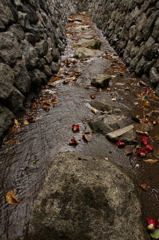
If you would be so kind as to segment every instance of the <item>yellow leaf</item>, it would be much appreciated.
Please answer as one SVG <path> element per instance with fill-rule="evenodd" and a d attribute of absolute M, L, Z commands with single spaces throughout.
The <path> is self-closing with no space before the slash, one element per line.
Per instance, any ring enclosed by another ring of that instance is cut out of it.
<path fill-rule="evenodd" d="M 29 125 L 29 123 L 26 119 L 25 121 L 24 119 L 23 124 L 28 125 Z"/>
<path fill-rule="evenodd" d="M 20 126 L 20 124 L 16 118 L 14 121 L 14 123 L 16 126 Z"/>
<path fill-rule="evenodd" d="M 9 204 L 16 204 L 21 203 L 23 202 L 19 201 L 15 195 L 13 190 L 10 190 L 6 195 L 6 202 Z"/>
<path fill-rule="evenodd" d="M 98 110 L 95 109 L 91 109 L 91 112 L 95 114 L 97 114 Z"/>
<path fill-rule="evenodd" d="M 143 160 L 144 162 L 151 163 L 155 163 L 159 160 L 153 159 L 146 159 L 148 160 Z"/>

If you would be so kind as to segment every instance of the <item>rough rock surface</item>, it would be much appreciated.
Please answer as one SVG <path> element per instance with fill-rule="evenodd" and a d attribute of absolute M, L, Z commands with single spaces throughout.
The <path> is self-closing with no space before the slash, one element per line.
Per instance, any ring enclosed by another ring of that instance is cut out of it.
<path fill-rule="evenodd" d="M 101 43 L 102 42 L 98 39 L 94 39 L 87 41 L 82 44 L 81 47 L 84 47 L 94 49 L 100 49 Z"/>
<path fill-rule="evenodd" d="M 104 55 L 104 52 L 99 50 L 89 49 L 85 47 L 81 47 L 77 48 L 74 54 L 74 57 L 80 58 L 93 57 L 98 57 Z"/>
<path fill-rule="evenodd" d="M 111 76 L 106 74 L 101 74 L 96 76 L 92 79 L 91 84 L 97 87 L 108 87 L 109 86 L 109 82 L 111 78 Z"/>
<path fill-rule="evenodd" d="M 100 132 L 104 134 L 106 134 L 116 130 L 119 129 L 119 126 L 117 122 L 113 117 L 107 114 L 106 114 L 99 116 L 93 119 L 89 122 L 89 126 L 94 130 L 98 132 Z"/>
<path fill-rule="evenodd" d="M 111 140 L 114 141 L 122 140 L 120 141 L 126 141 L 130 142 L 135 140 L 136 138 L 136 133 L 134 129 L 134 126 L 132 125 L 128 125 L 130 126 L 127 126 L 123 128 L 107 134 L 106 136 Z"/>
<path fill-rule="evenodd" d="M 97 99 L 99 100 L 94 100 L 90 102 L 91 106 L 99 110 L 103 109 L 109 112 L 114 113 L 121 114 L 122 111 L 121 110 L 119 107 L 120 106 L 112 102 L 108 102 L 108 100 L 104 99 L 101 100 Z"/>
<path fill-rule="evenodd" d="M 74 240 L 100 240 L 148 240 L 149 238 L 141 223 L 141 207 L 138 199 L 136 195 L 135 188 L 132 180 L 118 167 L 109 161 L 102 159 L 96 159 L 89 157 L 83 156 L 77 153 L 71 152 L 67 152 L 65 153 L 60 153 L 55 159 L 44 184 L 43 189 L 35 202 L 35 206 L 29 228 L 27 240 L 43 240 L 54 239 L 58 240 L 63 239 Z"/>

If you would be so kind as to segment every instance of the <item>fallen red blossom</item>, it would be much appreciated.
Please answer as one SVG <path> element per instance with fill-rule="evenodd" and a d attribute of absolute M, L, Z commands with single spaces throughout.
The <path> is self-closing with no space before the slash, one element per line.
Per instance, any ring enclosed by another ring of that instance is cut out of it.
<path fill-rule="evenodd" d="M 147 145 L 149 141 L 149 138 L 144 136 L 142 136 L 141 139 L 141 143 L 144 143 L 142 144 Z"/>
<path fill-rule="evenodd" d="M 76 124 L 72 125 L 72 128 L 73 132 L 76 132 L 80 130 L 80 126 L 78 125 L 74 125 Z"/>
<path fill-rule="evenodd" d="M 75 138 L 72 138 L 70 142 L 69 141 L 69 145 L 76 145 L 74 146 L 78 145 L 78 143 Z"/>
<path fill-rule="evenodd" d="M 147 224 L 148 224 L 147 228 L 151 230 L 153 230 L 159 227 L 159 221 L 157 219 L 151 218 L 146 218 Z"/>
<path fill-rule="evenodd" d="M 148 143 L 145 147 L 146 150 L 148 150 L 152 151 L 153 149 L 154 148 L 150 145 Z"/>
<path fill-rule="evenodd" d="M 116 143 L 118 147 L 124 147 L 125 145 L 125 143 L 121 141 L 119 141 Z"/>

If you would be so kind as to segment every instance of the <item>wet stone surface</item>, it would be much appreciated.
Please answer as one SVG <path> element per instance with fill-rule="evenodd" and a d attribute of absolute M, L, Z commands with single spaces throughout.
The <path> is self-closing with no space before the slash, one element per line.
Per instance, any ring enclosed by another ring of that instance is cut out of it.
<path fill-rule="evenodd" d="M 1 206 L 0 223 L 0 239 L 5 240 L 14 240 L 23 239 L 29 220 L 34 200 L 41 189 L 48 170 L 55 157 L 59 152 L 74 151 L 90 157 L 103 158 L 107 158 L 135 175 L 138 189 L 140 197 L 143 203 L 143 218 L 148 217 L 158 218 L 159 198 L 159 193 L 158 189 L 159 179 L 158 175 L 159 167 L 158 162 L 154 164 L 145 163 L 141 157 L 134 153 L 131 157 L 127 156 L 123 149 L 117 148 L 116 144 L 112 143 L 103 135 L 98 132 L 92 132 L 93 138 L 91 142 L 86 143 L 82 137 L 82 131 L 91 131 L 88 122 L 95 117 L 90 104 L 92 100 L 91 95 L 95 95 L 95 99 L 108 101 L 119 105 L 119 109 L 122 109 L 122 114 L 112 113 L 121 128 L 129 125 L 133 123 L 132 116 L 140 115 L 141 119 L 148 113 L 154 110 L 159 110 L 158 101 L 152 90 L 148 93 L 149 86 L 145 86 L 134 74 L 129 72 L 123 64 L 122 60 L 117 55 L 96 27 L 87 16 L 77 15 L 69 18 L 82 19 L 83 22 L 79 21 L 69 21 L 66 32 L 68 43 L 63 56 L 59 72 L 53 77 L 50 80 L 33 103 L 32 108 L 26 110 L 25 114 L 19 117 L 20 128 L 16 122 L 15 127 L 6 137 L 0 151 L 0 202 Z M 83 40 L 88 41 L 92 36 L 102 41 L 101 47 L 102 55 L 98 57 L 74 58 L 74 53 Z M 147 159 L 158 159 L 159 153 L 158 149 L 159 141 L 159 124 L 153 125 L 145 121 L 141 124 L 135 122 L 135 128 L 144 131 L 150 130 L 151 142 L 154 150 L 148 154 Z M 111 79 L 109 83 L 109 87 L 101 89 L 91 86 L 91 79 L 98 74 L 106 74 L 111 75 Z M 16 196 L 22 203 L 15 205 L 6 204 L 5 195 L 10 189 L 15 191 Z M 81 132 L 73 133 L 71 128 L 74 123 L 80 125 Z M 77 138 L 78 144 L 76 147 L 68 144 L 73 137 Z M 142 183 L 147 184 L 146 192 L 139 187 Z M 99 109 L 96 116 L 100 116 L 105 109 Z M 136 142 L 140 142 L 141 136 L 138 136 Z M 85 26 L 80 31 L 82 23 Z M 158 115 L 153 118 L 158 120 Z M 123 121 L 118 121 L 120 119 L 119 114 Z M 144 105 L 145 111 L 142 110 Z"/>

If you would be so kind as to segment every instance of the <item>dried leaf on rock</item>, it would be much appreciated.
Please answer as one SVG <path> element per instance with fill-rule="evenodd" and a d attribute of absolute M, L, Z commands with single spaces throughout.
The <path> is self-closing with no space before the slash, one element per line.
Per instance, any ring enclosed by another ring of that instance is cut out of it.
<path fill-rule="evenodd" d="M 159 160 L 153 159 L 146 159 L 148 160 L 143 160 L 144 162 L 151 163 L 155 163 Z"/>
<path fill-rule="evenodd" d="M 33 109 L 36 109 L 37 107 L 37 103 L 35 101 L 32 106 Z"/>
<path fill-rule="evenodd" d="M 151 106 L 150 102 L 146 101 L 143 105 L 145 107 L 150 108 Z"/>
<path fill-rule="evenodd" d="M 14 119 L 14 125 L 19 126 L 20 126 L 20 124 L 17 119 Z"/>
<path fill-rule="evenodd" d="M 21 203 L 23 202 L 19 201 L 15 195 L 13 190 L 10 190 L 6 195 L 6 202 L 9 204 L 16 204 Z"/>
<path fill-rule="evenodd" d="M 147 184 L 141 184 L 140 187 L 144 190 L 148 189 L 147 188 Z"/>
<path fill-rule="evenodd" d="M 45 111 L 49 111 L 50 110 L 50 106 L 42 106 L 42 107 Z"/>
<path fill-rule="evenodd" d="M 96 109 L 91 109 L 91 112 L 95 114 L 99 113 L 98 112 L 98 110 Z"/>
<path fill-rule="evenodd" d="M 142 86 L 147 86 L 147 84 L 145 82 L 141 81 L 138 83 Z"/>
<path fill-rule="evenodd" d="M 14 139 L 10 140 L 6 142 L 5 141 L 5 145 L 11 145 L 17 143 L 19 143 L 19 140 L 17 139 Z"/>
<path fill-rule="evenodd" d="M 92 139 L 93 138 L 91 134 L 89 133 L 91 132 L 83 132 L 82 134 L 85 141 L 90 142 Z"/>
<path fill-rule="evenodd" d="M 86 84 L 85 89 L 95 88 L 95 87 L 91 85 L 87 85 Z"/>

